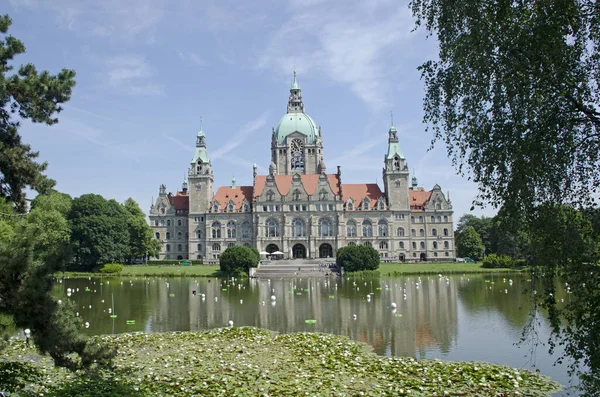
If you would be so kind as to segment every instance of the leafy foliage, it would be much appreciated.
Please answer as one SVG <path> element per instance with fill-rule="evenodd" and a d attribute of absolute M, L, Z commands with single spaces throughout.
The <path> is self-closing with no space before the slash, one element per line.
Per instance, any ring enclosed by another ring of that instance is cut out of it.
<path fill-rule="evenodd" d="M 468 226 L 463 232 L 456 236 L 456 242 L 457 256 L 462 257 L 469 257 L 477 261 L 481 260 L 483 258 L 485 250 L 485 246 L 483 244 L 479 235 L 472 226 Z"/>
<path fill-rule="evenodd" d="M 116 200 L 106 200 L 102 196 L 93 194 L 85 194 L 73 200 L 72 207 L 68 218 L 71 226 L 74 249 L 74 263 L 83 269 L 90 269 L 100 264 L 122 262 L 129 256 L 130 250 L 129 244 L 130 240 L 130 235 L 128 227 L 128 213 Z"/>
<path fill-rule="evenodd" d="M 26 208 L 24 189 L 28 187 L 42 193 L 49 192 L 55 183 L 43 174 L 48 164 L 35 162 L 39 152 L 33 152 L 29 145 L 22 143 L 18 130 L 20 123 L 14 119 L 16 114 L 18 119 L 27 119 L 35 123 L 55 124 L 58 120 L 54 115 L 63 109 L 59 106 L 70 99 L 72 89 L 75 85 L 75 71 L 64 69 L 57 75 L 51 75 L 48 71 L 38 72 L 33 64 L 21 65 L 15 73 L 11 64 L 15 56 L 25 52 L 25 46 L 21 41 L 6 33 L 13 22 L 8 15 L 0 16 L 0 31 L 3 40 L 0 41 L 0 195 L 13 203 L 17 212 L 24 212 Z"/>
<path fill-rule="evenodd" d="M 147 256 L 154 257 L 159 254 L 160 244 L 153 236 L 152 230 L 146 221 L 146 217 L 135 200 L 129 198 L 124 202 L 123 206 L 127 214 L 127 225 L 129 233 L 129 250 L 127 258 L 130 264 L 134 258 L 142 258 Z"/>
<path fill-rule="evenodd" d="M 514 262 L 509 256 L 505 255 L 490 254 L 483 259 L 482 268 L 509 268 L 513 266 Z"/>
<path fill-rule="evenodd" d="M 115 273 L 119 273 L 123 271 L 123 265 L 119 264 L 105 264 L 100 270 L 101 273 L 110 274 Z"/>
<path fill-rule="evenodd" d="M 231 275 L 237 275 L 248 274 L 250 268 L 258 266 L 259 256 L 256 255 L 255 251 L 248 247 L 244 246 L 236 246 L 227 248 L 219 257 L 220 269 L 224 274 Z"/>
<path fill-rule="evenodd" d="M 369 270 L 377 270 L 379 266 L 379 254 L 374 248 L 362 245 L 357 245 L 355 246 L 348 246 L 338 249 L 336 256 L 336 262 L 337 266 L 342 268 L 347 272 L 351 272 Z"/>

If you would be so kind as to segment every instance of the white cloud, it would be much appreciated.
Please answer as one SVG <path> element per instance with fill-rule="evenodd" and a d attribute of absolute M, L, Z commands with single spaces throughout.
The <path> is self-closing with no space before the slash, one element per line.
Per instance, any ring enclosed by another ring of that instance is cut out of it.
<path fill-rule="evenodd" d="M 107 62 L 108 73 L 107 73 L 109 85 L 114 88 L 124 93 L 131 95 L 162 95 L 164 92 L 162 86 L 150 80 L 155 74 L 153 68 L 149 65 L 144 57 L 139 55 L 122 55 L 111 58 Z"/>
<path fill-rule="evenodd" d="M 312 1 L 309 5 L 300 2 L 292 3 L 291 18 L 285 21 L 269 42 L 265 52 L 259 57 L 258 67 L 264 69 L 273 69 L 278 73 L 288 73 L 297 62 L 296 68 L 302 73 L 309 71 L 313 74 L 325 73 L 328 78 L 339 83 L 348 84 L 352 91 L 373 110 L 380 111 L 385 109 L 389 106 L 392 90 L 386 85 L 390 75 L 397 71 L 402 58 L 396 57 L 392 58 L 391 54 L 402 54 L 403 48 L 410 45 L 409 40 L 412 23 L 409 11 L 406 7 L 384 1 L 378 1 L 331 4 L 327 2 Z"/>
<path fill-rule="evenodd" d="M 260 116 L 241 127 L 239 131 L 232 135 L 230 139 L 225 144 L 214 151 L 210 157 L 215 160 L 223 158 L 229 154 L 233 150 L 240 146 L 251 134 L 266 126 L 270 111 L 265 111 Z"/>
<path fill-rule="evenodd" d="M 204 66 L 208 64 L 209 63 L 197 54 L 193 52 L 189 52 L 178 51 L 177 54 L 182 61 L 188 62 L 197 66 Z"/>

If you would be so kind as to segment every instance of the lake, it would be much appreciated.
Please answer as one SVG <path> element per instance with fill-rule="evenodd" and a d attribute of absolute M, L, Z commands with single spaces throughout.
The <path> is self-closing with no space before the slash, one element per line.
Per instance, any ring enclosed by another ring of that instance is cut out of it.
<path fill-rule="evenodd" d="M 519 368 L 536 369 L 565 385 L 578 381 L 568 378 L 566 364 L 554 366 L 555 357 L 548 355 L 546 346 L 534 346 L 535 338 L 529 337 L 529 342 L 516 347 L 533 305 L 525 291 L 533 288 L 527 275 L 509 274 L 483 274 L 443 276 L 417 276 L 366 278 L 311 278 L 230 280 L 213 278 L 86 278 L 58 280 L 53 294 L 59 299 L 73 299 L 81 318 L 90 325 L 84 330 L 89 334 L 106 334 L 128 332 L 159 332 L 201 330 L 227 326 L 230 320 L 236 326 L 253 326 L 285 333 L 311 331 L 344 335 L 371 345 L 377 354 L 458 361 L 485 361 Z M 549 331 L 546 320 L 540 315 L 537 329 L 540 342 L 546 342 Z M 570 295 L 561 289 L 557 298 L 568 300 Z"/>

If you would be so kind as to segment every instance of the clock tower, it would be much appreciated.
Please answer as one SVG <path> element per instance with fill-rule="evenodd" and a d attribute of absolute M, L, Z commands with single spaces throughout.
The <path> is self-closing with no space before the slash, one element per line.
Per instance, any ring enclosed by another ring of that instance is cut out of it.
<path fill-rule="evenodd" d="M 271 152 L 272 156 L 272 163 L 270 168 L 274 174 L 283 175 L 289 175 L 297 173 L 304 174 L 313 174 L 325 172 L 325 166 L 323 160 L 323 150 L 321 132 L 321 128 L 316 126 L 315 122 L 304 111 L 304 104 L 302 98 L 302 93 L 296 77 L 295 71 L 287 107 L 287 112 L 280 121 L 277 127 L 272 130 Z"/>

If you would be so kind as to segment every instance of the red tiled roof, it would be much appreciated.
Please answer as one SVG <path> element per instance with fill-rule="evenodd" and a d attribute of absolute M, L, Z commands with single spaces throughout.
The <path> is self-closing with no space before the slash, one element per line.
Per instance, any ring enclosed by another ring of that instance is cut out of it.
<path fill-rule="evenodd" d="M 345 202 L 351 198 L 354 202 L 355 207 L 358 208 L 364 198 L 367 197 L 370 199 L 370 207 L 376 207 L 377 201 L 380 197 L 384 197 L 383 193 L 377 184 L 372 183 L 370 184 L 342 184 L 343 201 Z"/>
<path fill-rule="evenodd" d="M 409 189 L 409 201 L 411 209 L 412 210 L 417 212 L 424 211 L 424 207 L 429 199 L 431 195 L 432 191 L 425 191 L 422 187 L 418 187 L 417 190 Z"/>
<path fill-rule="evenodd" d="M 174 195 L 169 194 L 168 198 L 171 205 L 175 207 L 176 211 L 176 215 L 187 215 L 189 211 L 189 196 L 188 192 L 177 192 L 177 195 L 173 196 Z"/>
<path fill-rule="evenodd" d="M 233 200 L 235 207 L 236 211 L 241 210 L 243 201 L 245 199 L 250 203 L 252 200 L 252 196 L 253 186 L 238 186 L 234 187 L 228 186 L 220 186 L 217 191 L 213 198 L 213 199 L 218 201 L 222 210 L 224 210 L 230 200 Z"/>
<path fill-rule="evenodd" d="M 300 174 L 301 181 L 308 195 L 312 195 L 314 194 L 318 185 L 320 174 Z M 274 177 L 277 188 L 282 195 L 287 195 L 291 186 L 293 175 L 275 175 Z M 255 181 L 255 186 L 254 193 L 255 197 L 260 196 L 264 188 L 267 176 L 261 175 L 257 175 Z M 328 181 L 334 193 L 339 196 L 340 192 L 339 188 L 340 188 L 339 178 L 337 174 L 327 174 Z"/>

